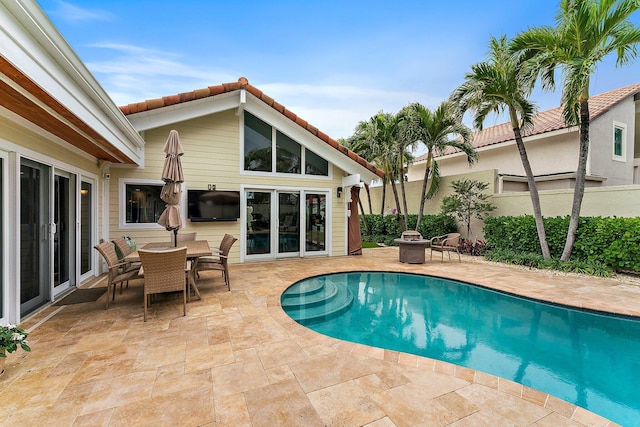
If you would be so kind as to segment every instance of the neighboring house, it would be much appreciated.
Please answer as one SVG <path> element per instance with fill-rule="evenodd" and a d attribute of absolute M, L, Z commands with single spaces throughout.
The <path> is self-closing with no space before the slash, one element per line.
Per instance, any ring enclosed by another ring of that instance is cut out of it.
<path fill-rule="evenodd" d="M 161 150 L 171 128 L 179 131 L 184 149 L 185 189 L 207 190 L 211 184 L 219 190 L 233 190 L 242 196 L 240 218 L 234 221 L 193 223 L 185 218 L 185 228 L 216 244 L 227 231 L 240 237 L 233 261 L 285 256 L 338 255 L 347 254 L 349 188 L 383 174 L 378 170 L 244 81 L 124 107 L 127 117 L 111 100 L 36 3 L 30 0 L 3 0 L 0 4 L 0 324 L 18 323 L 24 316 L 53 301 L 88 279 L 102 273 L 102 264 L 93 246 L 102 239 L 107 240 L 126 234 L 141 242 L 168 239 L 171 234 L 153 222 L 142 224 L 144 209 L 133 212 L 133 197 L 149 202 L 148 208 L 154 208 L 153 188 L 159 183 L 164 154 Z M 254 143 L 263 148 L 249 164 L 260 170 L 245 170 L 244 160 Z M 264 171 L 269 159 L 258 156 L 270 150 L 275 171 Z M 345 192 L 338 198 L 338 187 Z M 187 209 L 185 190 L 183 208 Z M 272 145 L 265 143 L 271 135 Z"/>
<path fill-rule="evenodd" d="M 183 201 L 184 232 L 197 232 L 198 237 L 217 244 L 226 232 L 239 237 L 239 243 L 231 249 L 231 262 L 289 257 L 346 255 L 348 251 L 348 204 L 351 187 L 383 176 L 383 172 L 332 139 L 250 84 L 245 77 L 233 82 L 120 107 L 134 127 L 143 134 L 145 141 L 145 166 L 134 169 L 127 167 L 110 167 L 110 194 L 110 236 L 127 235 L 137 241 L 169 240 L 171 234 L 155 223 L 165 206 L 159 197 L 162 185 L 161 176 L 165 154 L 161 151 L 171 129 L 177 130 L 184 150 L 181 160 L 184 172 Z M 227 214 L 217 208 L 220 203 L 226 205 Z"/>
<path fill-rule="evenodd" d="M 586 187 L 619 186 L 639 183 L 640 153 L 640 83 L 632 85 L 591 97 L 589 101 L 590 113 L 590 148 L 587 166 Z M 579 130 L 578 126 L 568 127 L 563 120 L 561 107 L 541 112 L 535 117 L 533 129 L 525 133 L 524 141 L 539 190 L 547 190 L 573 188 L 578 160 Z M 475 132 L 473 144 L 479 152 L 479 159 L 471 168 L 467 165 L 466 158 L 462 153 L 447 152 L 437 157 L 442 177 L 492 169 L 497 171 L 496 189 L 498 193 L 518 191 L 528 191 L 528 186 L 510 123 L 504 123 Z M 408 171 L 408 181 L 423 180 L 426 155 L 417 158 Z"/>

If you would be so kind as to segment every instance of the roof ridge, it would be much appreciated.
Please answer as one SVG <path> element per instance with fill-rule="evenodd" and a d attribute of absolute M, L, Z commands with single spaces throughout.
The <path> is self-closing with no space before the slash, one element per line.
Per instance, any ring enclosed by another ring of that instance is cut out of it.
<path fill-rule="evenodd" d="M 260 100 L 280 113 L 299 126 L 373 173 L 380 177 L 384 177 L 384 172 L 351 150 L 343 146 L 336 140 L 332 138 L 273 99 L 256 87 L 250 84 L 247 78 L 241 76 L 237 82 L 223 83 L 219 85 L 203 88 L 164 97 L 151 99 L 136 103 L 131 103 L 127 105 L 119 107 L 123 114 L 128 115 L 161 108 L 195 100 L 210 97 L 237 90 L 244 89 Z"/>

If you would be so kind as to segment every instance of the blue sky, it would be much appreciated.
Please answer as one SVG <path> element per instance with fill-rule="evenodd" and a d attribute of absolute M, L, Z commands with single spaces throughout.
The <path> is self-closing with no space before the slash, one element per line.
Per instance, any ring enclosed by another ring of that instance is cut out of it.
<path fill-rule="evenodd" d="M 244 75 L 252 84 L 334 138 L 349 137 L 359 121 L 366 120 L 378 111 L 395 112 L 412 101 L 434 108 L 460 84 L 471 65 L 484 59 L 490 35 L 513 35 L 532 26 L 552 25 L 558 4 L 557 0 L 488 0 L 356 1 L 248 0 L 244 1 L 188 0 L 182 2 L 158 0 L 39 0 L 39 4 L 71 46 L 118 106 L 233 81 Z M 614 57 L 600 66 L 592 80 L 591 93 L 596 94 L 640 81 L 640 61 L 623 68 L 614 68 Z M 541 111 L 559 105 L 559 93 L 537 93 L 532 96 Z M 631 20 L 640 25 L 640 13 Z M 484 126 L 497 124 L 494 118 Z"/>

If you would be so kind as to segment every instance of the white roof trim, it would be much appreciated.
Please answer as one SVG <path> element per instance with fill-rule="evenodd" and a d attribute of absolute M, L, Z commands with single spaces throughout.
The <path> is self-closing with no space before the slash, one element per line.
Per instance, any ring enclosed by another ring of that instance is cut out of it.
<path fill-rule="evenodd" d="M 35 2 L 27 0 L 4 0 L 0 7 L 0 45 L 3 56 L 23 73 L 113 145 L 124 154 L 139 164 L 143 161 L 144 149 L 144 141 L 107 94 Z"/>
<path fill-rule="evenodd" d="M 132 114 L 128 115 L 127 118 L 130 122 L 139 132 L 183 121 L 237 108 L 241 102 L 239 91 L 234 91 L 210 97 L 211 96 L 191 101 L 185 102 Z"/>

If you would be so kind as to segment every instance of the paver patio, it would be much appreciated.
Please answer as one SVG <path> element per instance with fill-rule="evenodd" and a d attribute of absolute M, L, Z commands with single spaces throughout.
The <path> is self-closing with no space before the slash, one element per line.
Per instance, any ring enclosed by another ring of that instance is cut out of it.
<path fill-rule="evenodd" d="M 603 418 L 541 392 L 490 375 L 435 360 L 341 341 L 318 334 L 293 322 L 280 308 L 279 294 L 292 283 L 305 277 L 330 272 L 368 270 L 415 272 L 474 282 L 482 285 L 550 301 L 640 316 L 640 286 L 636 280 L 594 278 L 502 266 L 463 256 L 463 263 L 434 261 L 418 266 L 398 263 L 398 248 L 365 249 L 363 256 L 351 257 L 294 259 L 231 266 L 231 292 L 227 291 L 223 280 L 216 272 L 204 272 L 198 284 L 203 298 L 187 304 L 187 317 L 182 317 L 180 300 L 161 298 L 153 304 L 146 324 L 143 320 L 141 281 L 132 283 L 108 310 L 104 310 L 104 295 L 95 302 L 45 308 L 21 324 L 30 330 L 31 353 L 20 352 L 9 355 L 6 373 L 0 379 L 0 425 L 95 426 L 144 425 L 155 426 L 263 426 L 285 425 L 306 426 L 528 425 L 545 426 L 614 425 Z M 84 286 L 104 286 L 104 278 L 99 278 Z"/>

